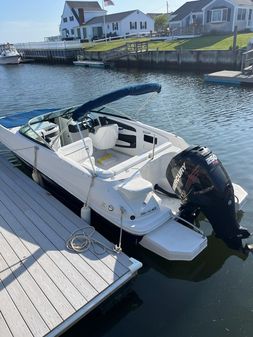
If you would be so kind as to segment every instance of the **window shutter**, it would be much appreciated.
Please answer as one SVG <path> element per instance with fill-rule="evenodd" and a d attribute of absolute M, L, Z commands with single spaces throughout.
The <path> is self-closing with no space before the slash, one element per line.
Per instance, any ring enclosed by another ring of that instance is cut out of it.
<path fill-rule="evenodd" d="M 207 12 L 207 23 L 211 21 L 211 12 L 209 9 Z"/>
<path fill-rule="evenodd" d="M 231 8 L 228 8 L 228 12 L 227 19 L 228 23 L 231 19 Z"/>

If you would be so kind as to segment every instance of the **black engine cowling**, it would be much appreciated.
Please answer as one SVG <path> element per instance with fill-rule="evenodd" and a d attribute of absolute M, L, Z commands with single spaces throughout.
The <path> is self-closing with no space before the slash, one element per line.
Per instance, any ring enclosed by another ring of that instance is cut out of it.
<path fill-rule="evenodd" d="M 182 204 L 180 208 L 181 216 L 191 221 L 191 217 L 197 209 L 203 212 L 211 224 L 217 236 L 221 238 L 232 247 L 241 246 L 241 239 L 249 237 L 250 233 L 245 228 L 240 227 L 236 219 L 234 191 L 232 183 L 228 175 L 223 166 L 215 154 L 205 147 L 195 146 L 191 146 L 174 157 L 169 164 L 166 174 L 168 180 L 175 193 L 181 198 Z"/>

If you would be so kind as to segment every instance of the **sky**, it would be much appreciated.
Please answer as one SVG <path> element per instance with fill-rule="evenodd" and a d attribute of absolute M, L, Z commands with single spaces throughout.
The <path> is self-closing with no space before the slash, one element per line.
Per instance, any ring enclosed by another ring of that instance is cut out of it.
<path fill-rule="evenodd" d="M 43 41 L 45 37 L 50 36 L 59 35 L 59 27 L 61 15 L 63 11 L 65 0 L 44 0 L 40 1 L 34 0 L 0 0 L 0 43 L 11 42 L 9 43 L 26 42 L 34 42 Z M 143 11 L 144 13 L 155 12 L 166 12 L 166 0 L 113 0 L 115 5 L 106 7 L 108 14 L 136 9 Z M 168 0 L 169 11 L 173 11 L 182 5 L 187 0 Z M 102 7 L 102 0 L 98 0 L 98 1 Z"/>

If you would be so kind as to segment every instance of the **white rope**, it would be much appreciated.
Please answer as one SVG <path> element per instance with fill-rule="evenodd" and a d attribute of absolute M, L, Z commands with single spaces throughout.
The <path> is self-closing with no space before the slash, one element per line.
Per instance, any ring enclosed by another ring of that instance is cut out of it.
<path fill-rule="evenodd" d="M 122 252 L 122 242 L 123 226 L 123 216 L 125 212 L 125 209 L 122 207 L 120 207 L 121 215 L 120 221 L 121 221 L 120 233 L 119 237 L 119 241 L 118 245 L 115 245 L 114 250 L 114 251 L 118 253 Z"/>
<path fill-rule="evenodd" d="M 91 248 L 96 255 L 101 255 L 105 253 L 106 252 L 115 252 L 116 250 L 112 248 L 107 246 L 103 243 L 98 240 L 94 239 L 92 236 L 93 236 L 95 232 L 95 228 L 91 226 L 88 226 L 81 229 L 79 229 L 73 232 L 70 237 L 66 242 L 66 245 L 67 249 L 73 252 L 80 253 L 87 251 Z M 97 248 L 98 246 L 100 249 L 99 251 Z"/>

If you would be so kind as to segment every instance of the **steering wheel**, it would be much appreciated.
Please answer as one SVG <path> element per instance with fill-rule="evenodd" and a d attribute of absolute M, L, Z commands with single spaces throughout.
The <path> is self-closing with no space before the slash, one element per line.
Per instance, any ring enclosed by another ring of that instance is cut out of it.
<path fill-rule="evenodd" d="M 95 131 L 94 127 L 95 127 L 93 119 L 90 117 L 86 117 L 83 122 L 83 125 L 87 128 L 90 133 L 95 133 Z"/>

